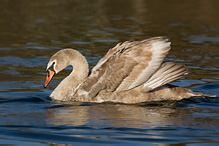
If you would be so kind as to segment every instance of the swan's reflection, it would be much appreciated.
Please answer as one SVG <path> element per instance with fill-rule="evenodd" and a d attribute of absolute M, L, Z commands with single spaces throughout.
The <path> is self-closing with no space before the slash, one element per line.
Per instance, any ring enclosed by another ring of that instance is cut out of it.
<path fill-rule="evenodd" d="M 135 105 L 113 104 L 77 104 L 66 106 L 59 108 L 51 108 L 46 110 L 47 120 L 48 124 L 57 125 L 70 125 L 72 126 L 87 125 L 91 126 L 95 128 L 118 127 L 149 129 L 157 128 L 161 127 L 174 128 L 186 127 L 194 129 L 202 129 L 213 130 L 218 129 L 218 125 L 217 116 L 218 110 L 214 108 L 200 106 L 196 104 L 189 104 L 186 102 L 155 102 L 155 103 L 144 105 Z"/>
<path fill-rule="evenodd" d="M 178 108 L 175 108 L 175 103 L 170 103 L 172 104 L 167 107 L 163 105 L 162 106 L 156 105 L 158 106 L 151 106 L 145 105 L 147 106 L 133 105 L 111 104 L 94 104 L 89 106 L 85 105 L 78 105 L 67 107 L 57 108 L 53 108 L 47 109 L 47 119 L 49 124 L 58 125 L 92 125 L 100 127 L 118 127 L 141 128 L 147 128 L 165 126 L 174 124 L 177 119 L 174 115 L 178 113 Z"/>

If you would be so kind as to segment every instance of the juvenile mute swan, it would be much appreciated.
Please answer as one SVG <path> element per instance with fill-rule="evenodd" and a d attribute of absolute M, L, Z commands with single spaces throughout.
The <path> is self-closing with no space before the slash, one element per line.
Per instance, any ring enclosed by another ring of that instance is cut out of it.
<path fill-rule="evenodd" d="M 187 68 L 182 63 L 162 62 L 170 49 L 170 43 L 166 37 L 155 37 L 140 41 L 126 41 L 126 42 L 117 44 L 114 48 L 110 49 L 106 54 L 97 64 L 92 70 L 90 75 L 88 77 L 89 70 L 86 58 L 79 52 L 73 49 L 64 49 L 59 51 L 52 56 L 47 66 L 47 78 L 45 84 L 45 88 L 47 86 L 55 74 L 57 74 L 62 70 L 68 66 L 73 66 L 73 70 L 53 91 L 50 96 L 52 99 L 66 101 L 98 102 L 111 102 L 126 103 L 130 104 L 151 101 L 174 100 L 180 100 L 184 98 L 189 98 L 195 96 L 206 96 L 203 94 L 194 92 L 188 89 L 167 84 L 168 83 L 183 78 L 188 72 Z"/>

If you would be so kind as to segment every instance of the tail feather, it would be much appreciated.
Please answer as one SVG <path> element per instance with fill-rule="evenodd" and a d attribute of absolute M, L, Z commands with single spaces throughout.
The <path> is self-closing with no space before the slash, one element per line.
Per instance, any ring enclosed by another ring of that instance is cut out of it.
<path fill-rule="evenodd" d="M 147 92 L 161 86 L 179 79 L 184 78 L 187 73 L 188 75 L 188 70 L 186 66 L 185 68 L 185 65 L 177 63 L 170 62 L 166 62 L 161 65 L 161 66 L 154 75 L 152 75 L 148 81 L 143 85 L 143 90 Z"/>

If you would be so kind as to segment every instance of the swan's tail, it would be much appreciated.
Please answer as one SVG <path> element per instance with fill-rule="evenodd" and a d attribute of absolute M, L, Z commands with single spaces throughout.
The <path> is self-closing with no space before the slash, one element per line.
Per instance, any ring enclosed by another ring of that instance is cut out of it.
<path fill-rule="evenodd" d="M 176 80 L 184 78 L 188 73 L 188 71 L 187 67 L 183 64 L 171 62 L 164 62 L 157 71 L 152 75 L 148 81 L 144 83 L 143 88 L 144 91 L 147 92 L 157 88 L 170 82 L 172 82 Z"/>

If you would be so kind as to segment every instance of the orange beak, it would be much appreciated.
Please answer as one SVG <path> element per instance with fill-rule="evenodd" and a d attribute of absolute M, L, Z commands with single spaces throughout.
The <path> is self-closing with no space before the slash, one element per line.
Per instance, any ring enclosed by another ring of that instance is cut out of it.
<path fill-rule="evenodd" d="M 52 79 L 55 74 L 55 72 L 51 70 L 48 70 L 47 73 L 47 75 L 44 87 L 45 89 L 49 83 Z"/>

